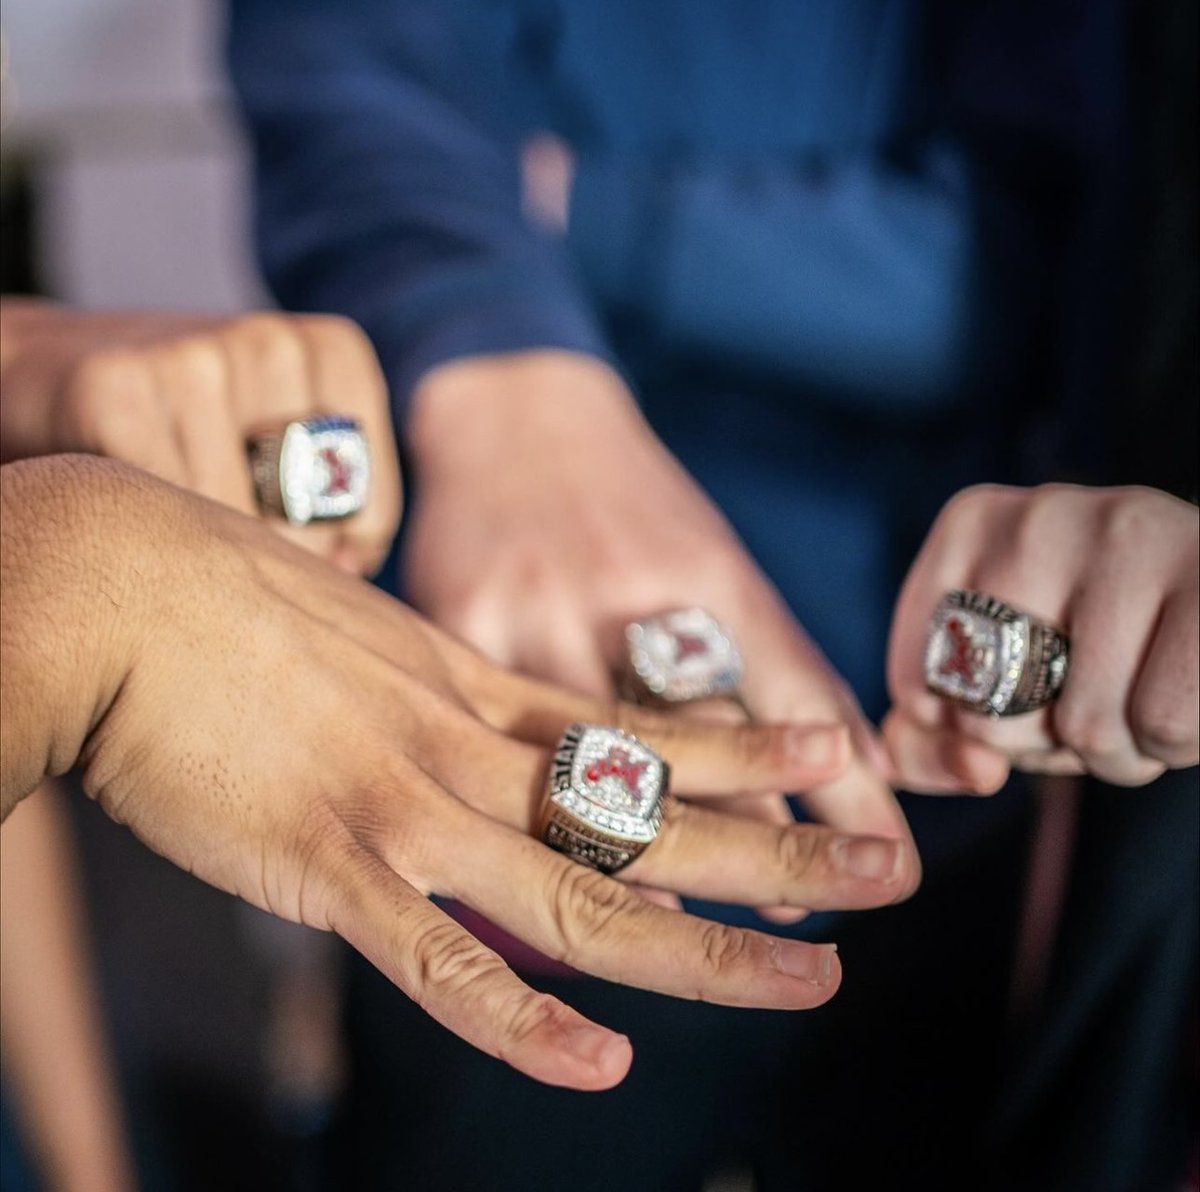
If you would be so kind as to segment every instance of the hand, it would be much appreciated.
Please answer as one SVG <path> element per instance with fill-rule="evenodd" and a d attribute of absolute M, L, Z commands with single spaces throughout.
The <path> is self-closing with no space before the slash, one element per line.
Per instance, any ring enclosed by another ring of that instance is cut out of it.
<path fill-rule="evenodd" d="M 46 302 L 5 298 L 0 339 L 0 435 L 4 461 L 60 452 L 88 452 L 122 460 L 250 515 L 257 511 L 246 451 L 247 435 L 325 412 L 354 416 L 363 427 L 371 453 L 372 477 L 366 506 L 350 519 L 293 527 L 279 519 L 274 523 L 282 534 L 349 569 L 367 574 L 377 569 L 388 551 L 400 517 L 400 482 L 385 385 L 369 341 L 355 325 L 341 318 L 266 313 L 229 317 L 75 311 Z"/>
<path fill-rule="evenodd" d="M 341 934 L 438 1020 L 467 1040 L 541 1081 L 597 1089 L 619 1082 L 631 1062 L 628 1042 L 527 986 L 497 957 L 423 896 L 432 891 L 456 898 L 545 953 L 596 975 L 676 995 L 744 1006 L 805 1009 L 833 996 L 841 976 L 834 949 L 712 923 L 652 905 L 627 885 L 569 861 L 532 838 L 553 743 L 570 720 L 618 722 L 666 753 L 678 788 L 696 798 L 819 784 L 843 769 L 849 749 L 844 729 L 812 726 L 703 727 L 566 692 L 498 669 L 377 590 L 313 559 L 244 517 L 107 461 L 60 456 L 3 468 L 5 626 L 3 668 L 6 800 L 82 758 L 85 789 L 149 846 L 201 878 L 276 914 Z M 697 897 L 822 907 L 869 907 L 897 901 L 911 892 L 915 865 L 904 841 L 850 837 L 817 825 L 772 826 L 673 800 L 660 836 L 621 877 Z"/>
<path fill-rule="evenodd" d="M 901 783 L 914 789 L 993 791 L 1003 784 L 1010 765 L 1043 773 L 1089 773 L 1119 785 L 1140 785 L 1155 779 L 1166 768 L 1196 765 L 1198 757 L 1198 668 L 1200 664 L 1197 508 L 1153 489 L 1047 486 L 1031 489 L 981 485 L 961 492 L 942 510 L 907 578 L 894 616 L 889 653 L 889 682 L 894 706 L 884 725 Z M 952 705 L 925 690 L 922 667 L 924 636 L 930 615 L 946 591 L 958 588 L 983 590 L 1068 633 L 1071 642 L 1069 667 L 1060 698 L 1045 710 L 995 720 Z"/>
<path fill-rule="evenodd" d="M 410 517 L 404 572 L 415 604 L 440 624 L 503 664 L 596 696 L 609 695 L 623 627 L 630 619 L 672 607 L 701 604 L 731 629 L 746 659 L 745 701 L 758 719 L 839 722 L 852 727 L 857 755 L 839 779 L 809 786 L 803 795 L 817 819 L 839 830 L 910 839 L 901 811 L 871 763 L 874 740 L 851 695 L 804 633 L 720 514 L 649 429 L 620 379 L 599 361 L 572 353 L 546 351 L 463 360 L 432 370 L 415 392 L 408 433 L 420 494 Z"/>

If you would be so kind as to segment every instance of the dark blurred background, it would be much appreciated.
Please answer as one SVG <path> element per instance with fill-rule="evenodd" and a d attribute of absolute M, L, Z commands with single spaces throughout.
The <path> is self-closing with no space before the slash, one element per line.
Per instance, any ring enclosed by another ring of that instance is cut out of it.
<path fill-rule="evenodd" d="M 247 158 L 221 73 L 221 5 L 199 0 L 4 0 L 3 27 L 9 59 L 0 178 L 1 282 L 6 292 L 41 293 L 79 305 L 229 311 L 266 304 L 249 248 Z M 281 1095 L 275 1063 L 279 976 L 336 964 L 305 930 L 278 927 L 150 854 L 75 791 L 69 800 L 81 847 L 103 991 L 147 1187 L 169 1189 L 299 1189 L 329 1186 L 321 1138 L 329 1106 Z M 1135 166 L 1129 178 L 1137 232 L 1125 250 L 1123 362 L 1128 394 L 1119 429 L 1126 478 L 1153 482 L 1194 500 L 1197 490 L 1197 112 L 1198 8 L 1192 0 L 1131 4 Z"/>

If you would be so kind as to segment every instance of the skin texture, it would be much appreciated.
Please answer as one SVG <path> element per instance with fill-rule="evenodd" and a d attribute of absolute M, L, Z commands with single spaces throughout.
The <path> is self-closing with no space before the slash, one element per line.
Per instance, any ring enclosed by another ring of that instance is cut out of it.
<path fill-rule="evenodd" d="M 600 698 L 611 697 L 623 626 L 634 618 L 674 607 L 703 605 L 732 631 L 746 662 L 745 700 L 756 719 L 815 721 L 847 725 L 855 749 L 844 774 L 803 792 L 814 817 L 839 830 L 910 840 L 902 814 L 876 765 L 883 755 L 853 699 L 756 566 L 723 517 L 647 426 L 622 380 L 607 365 L 587 356 L 563 351 L 534 351 L 458 360 L 429 372 L 415 391 L 407 431 L 419 497 L 409 515 L 405 568 L 407 588 L 420 611 L 501 664 Z M 773 813 L 757 803 L 753 813 L 780 820 L 778 799 Z"/>
<path fill-rule="evenodd" d="M 0 445 L 0 462 L 60 452 L 87 452 L 119 459 L 248 514 L 257 513 L 245 446 L 248 435 L 318 414 L 344 414 L 358 419 L 366 434 L 373 468 L 366 507 L 350 519 L 294 527 L 275 517 L 272 523 L 286 536 L 354 572 L 373 573 L 384 559 L 400 517 L 400 481 L 384 381 L 369 341 L 354 324 L 342 318 L 261 313 L 229 317 L 80 311 L 37 300 L 5 298 L 0 326 Z"/>
<path fill-rule="evenodd" d="M 673 800 L 661 836 L 622 877 L 678 893 L 758 904 L 859 908 L 907 897 L 917 882 L 916 860 L 905 841 L 851 838 L 830 828 L 739 820 L 702 805 L 705 797 L 809 787 L 834 780 L 850 759 L 844 728 L 813 725 L 703 727 L 577 695 L 504 672 L 378 591 L 322 563 L 245 517 L 109 461 L 64 455 L 0 468 L 5 533 L 2 698 L 6 738 L 3 777 L 4 811 L 40 781 L 80 761 L 86 791 L 149 846 L 203 879 L 283 917 L 338 932 L 438 1020 L 475 1045 L 543 1081 L 584 1089 L 608 1087 L 622 1079 L 631 1061 L 629 1042 L 526 986 L 505 963 L 424 897 L 430 891 L 455 897 L 546 954 L 597 975 L 677 995 L 736 1005 L 800 1009 L 828 1000 L 841 980 L 835 949 L 712 923 L 654 905 L 625 883 L 572 863 L 532 839 L 552 743 L 572 719 L 619 723 L 665 752 L 685 800 Z"/>
<path fill-rule="evenodd" d="M 1118 785 L 1138 786 L 1156 779 L 1165 769 L 1195 765 L 1200 755 L 1198 546 L 1200 517 L 1196 507 L 1159 491 L 1140 487 L 1084 488 L 1065 484 L 1028 489 L 985 485 L 962 491 L 941 512 L 908 576 L 895 612 L 889 651 L 889 683 L 894 705 L 885 722 L 885 735 L 904 785 L 932 791 L 967 788 L 987 793 L 1003 784 L 1010 765 L 1029 771 L 1056 774 L 1088 772 Z M 953 588 L 981 589 L 1065 631 L 1071 636 L 1070 667 L 1060 698 L 1045 710 L 997 720 L 956 707 L 925 690 L 921 663 L 927 620 L 944 593 Z"/>

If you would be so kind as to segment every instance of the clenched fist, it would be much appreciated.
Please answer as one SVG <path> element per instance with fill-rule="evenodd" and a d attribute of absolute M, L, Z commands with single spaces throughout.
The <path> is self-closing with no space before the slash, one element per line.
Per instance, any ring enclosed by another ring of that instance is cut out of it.
<path fill-rule="evenodd" d="M 343 318 L 262 313 L 228 317 L 78 311 L 41 301 L 6 298 L 0 323 L 0 462 L 62 452 L 87 452 L 124 461 L 246 513 L 258 512 L 245 448 L 248 435 L 319 414 L 341 414 L 356 418 L 365 431 L 373 474 L 365 508 L 346 520 L 295 527 L 276 521 L 281 532 L 347 569 L 369 574 L 381 564 L 400 519 L 400 484 L 385 384 L 369 341 L 356 326 Z"/>

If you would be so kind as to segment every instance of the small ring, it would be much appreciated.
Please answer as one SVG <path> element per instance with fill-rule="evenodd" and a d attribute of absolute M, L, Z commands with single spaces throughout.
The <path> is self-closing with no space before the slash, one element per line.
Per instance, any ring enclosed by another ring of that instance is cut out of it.
<path fill-rule="evenodd" d="M 566 730 L 557 747 L 549 768 L 546 799 L 539 833 L 543 842 L 574 860 L 605 873 L 614 873 L 629 864 L 654 841 L 662 824 L 664 806 L 668 796 L 669 766 L 656 752 L 639 739 L 614 727 L 575 723 Z"/>
<path fill-rule="evenodd" d="M 621 694 L 634 702 L 645 705 L 675 705 L 710 699 L 730 699 L 747 711 L 739 691 L 744 671 L 742 657 L 730 632 L 704 608 L 692 607 L 672 610 L 631 622 L 625 627 L 626 659 L 620 678 Z"/>
<path fill-rule="evenodd" d="M 265 511 L 284 516 L 291 524 L 304 525 L 311 521 L 347 518 L 364 507 L 370 482 L 370 465 L 366 439 L 358 420 L 343 416 L 322 416 L 288 423 L 282 430 L 266 432 L 250 438 L 247 447 L 257 501 Z"/>
<path fill-rule="evenodd" d="M 1069 666 L 1069 639 L 1064 633 L 983 592 L 956 590 L 947 593 L 931 617 L 924 655 L 925 682 L 930 691 L 976 711 L 996 716 L 1018 715 L 1044 707 L 1059 695 Z"/>

